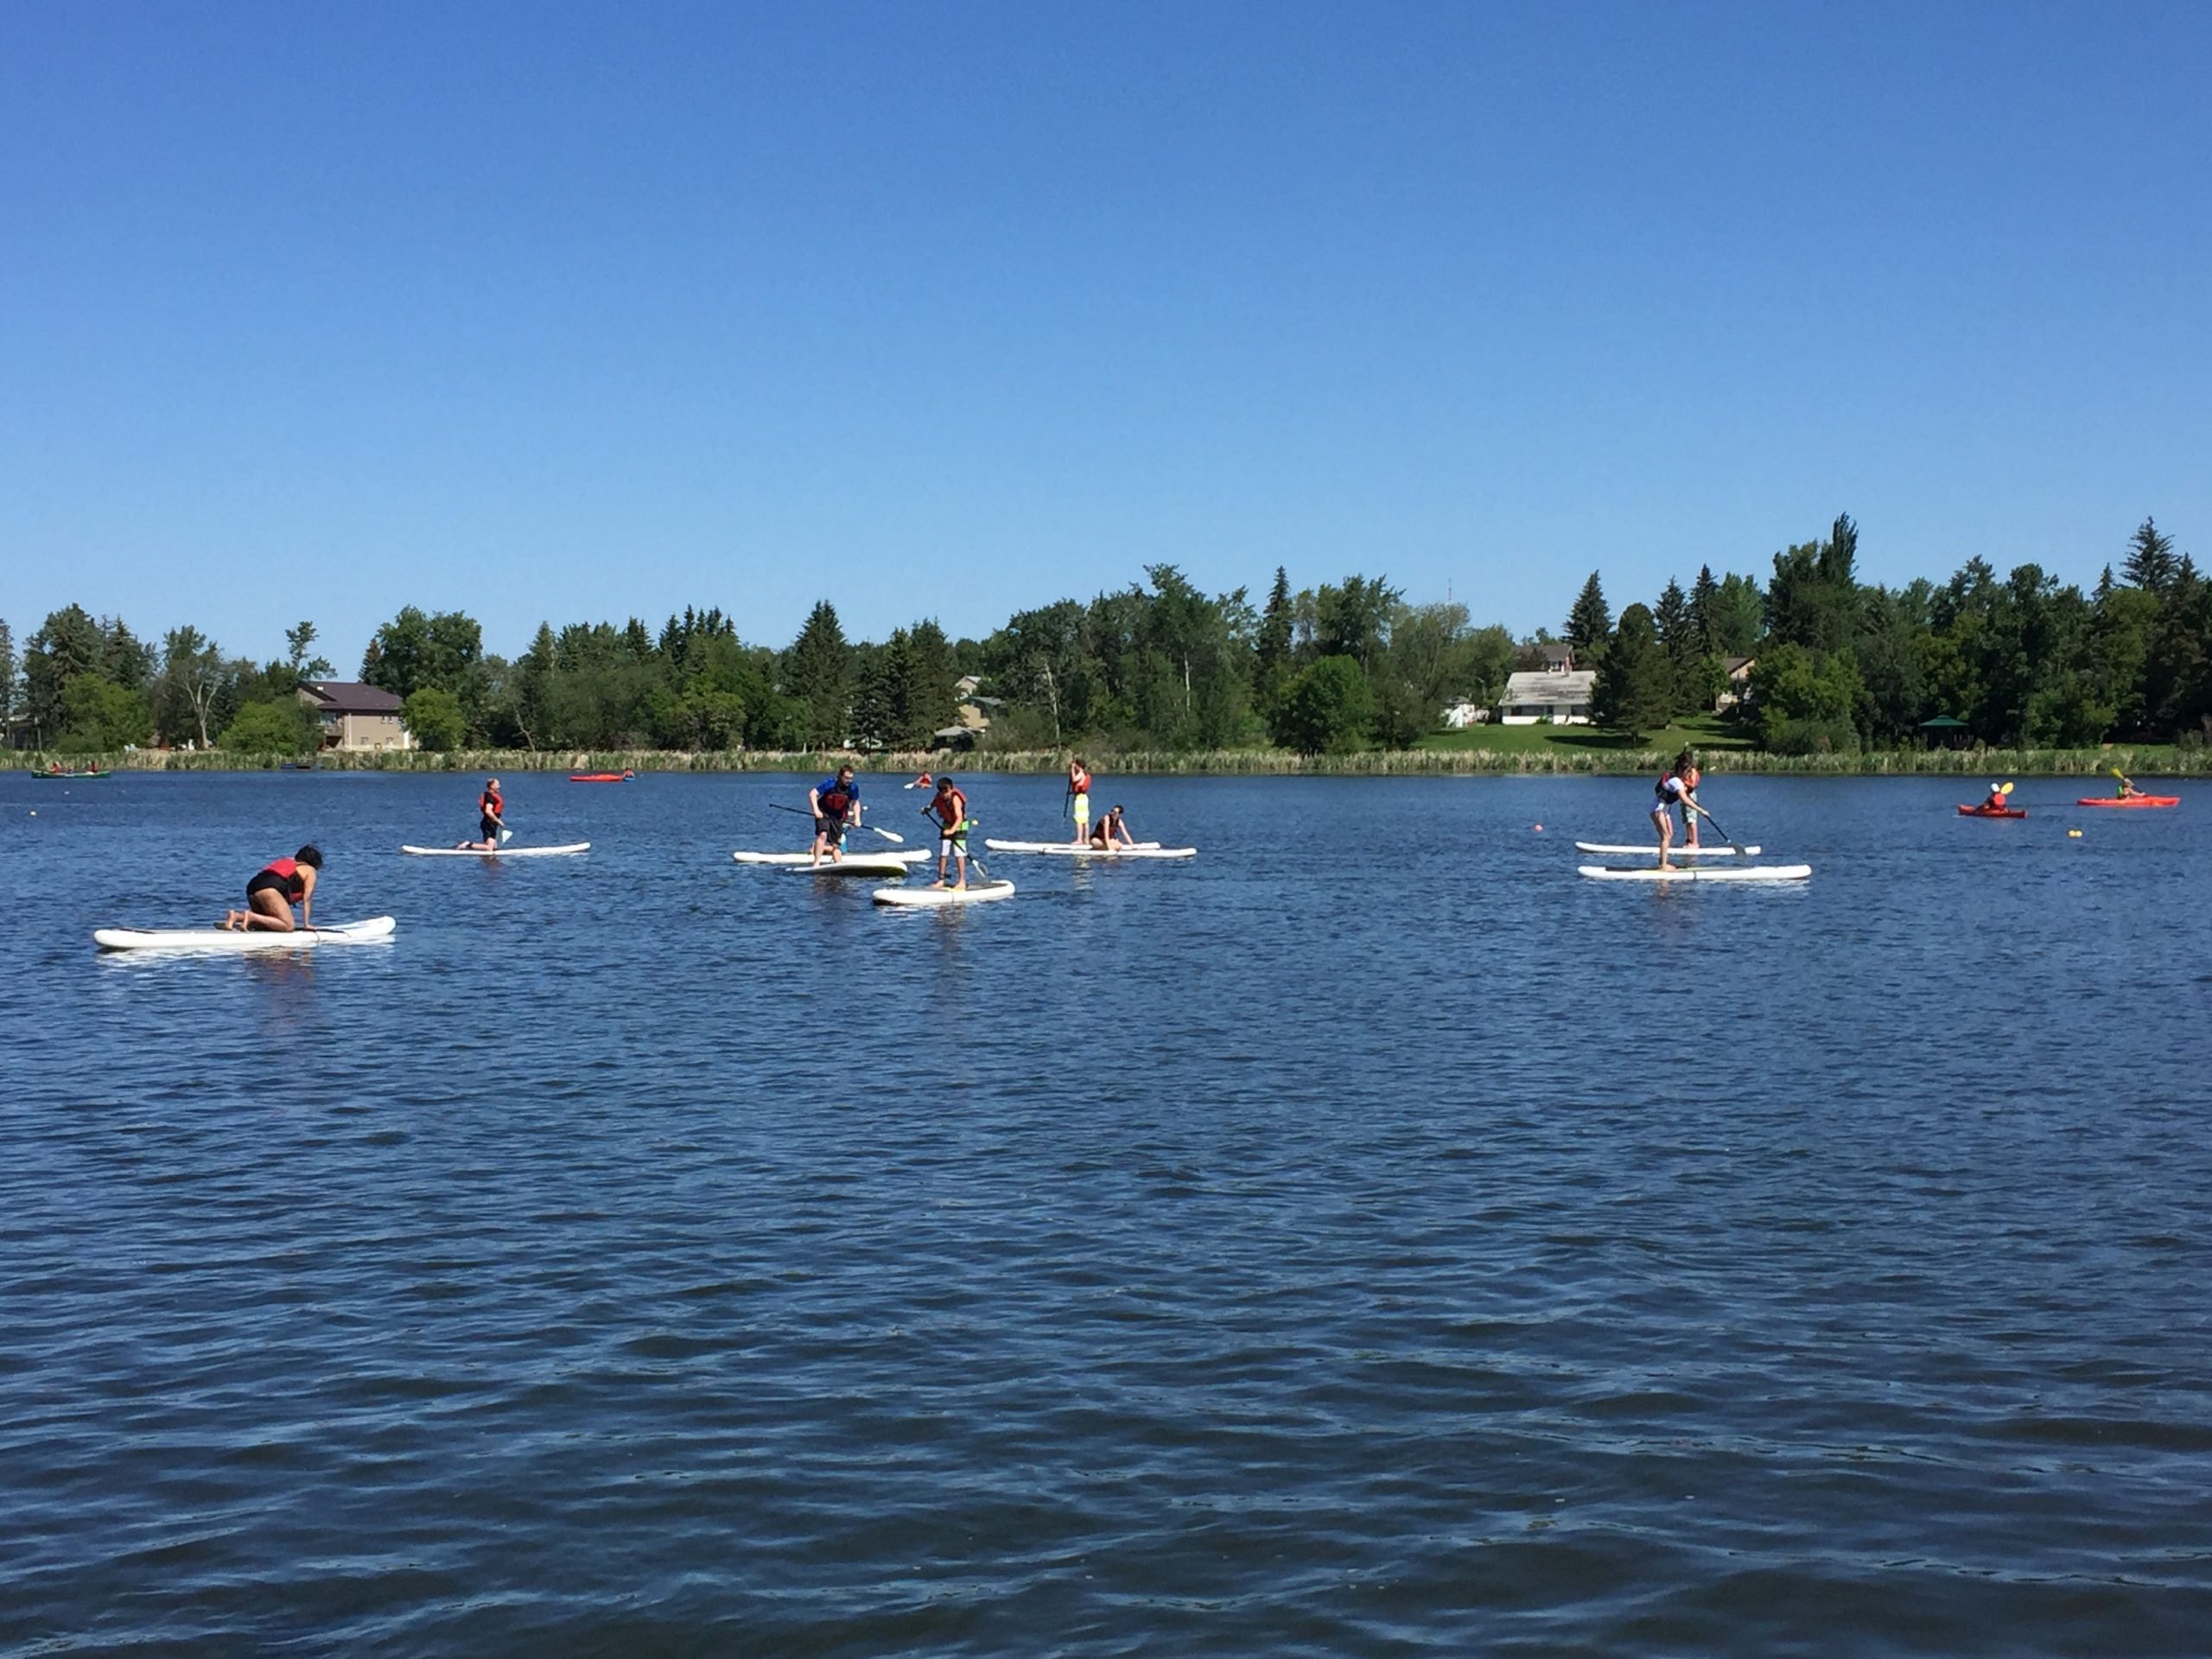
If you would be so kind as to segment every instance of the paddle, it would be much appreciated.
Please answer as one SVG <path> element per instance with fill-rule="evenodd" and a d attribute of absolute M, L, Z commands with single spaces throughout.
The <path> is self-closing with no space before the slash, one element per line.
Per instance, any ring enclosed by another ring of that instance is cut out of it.
<path fill-rule="evenodd" d="M 1712 824 L 1715 831 L 1722 836 L 1723 844 L 1729 848 L 1731 852 L 1739 857 L 1747 857 L 1741 844 L 1727 836 L 1725 830 L 1707 810 L 1699 804 L 1690 799 L 1689 804 L 1696 812 Z"/>
<path fill-rule="evenodd" d="M 864 829 L 894 844 L 904 844 L 905 837 L 899 834 L 869 824 L 848 825 L 848 828 Z M 772 810 L 778 810 L 812 818 L 815 815 L 805 810 L 778 803 L 769 803 Z"/>
<path fill-rule="evenodd" d="M 979 855 L 970 852 L 966 855 L 966 861 L 988 880 L 991 879 L 987 865 Z M 921 815 L 931 820 L 941 836 L 944 833 L 943 823 L 931 804 L 925 804 L 919 810 Z M 970 816 L 963 818 L 961 828 L 963 832 L 975 827 L 980 821 Z M 940 884 L 944 873 L 940 870 Z"/>

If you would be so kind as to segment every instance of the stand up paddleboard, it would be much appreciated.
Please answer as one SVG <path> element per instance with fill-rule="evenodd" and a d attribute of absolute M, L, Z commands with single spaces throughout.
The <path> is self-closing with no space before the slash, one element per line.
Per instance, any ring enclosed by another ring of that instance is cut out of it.
<path fill-rule="evenodd" d="M 294 949 L 366 943 L 386 939 L 396 931 L 395 918 L 385 916 L 344 925 L 281 931 L 270 930 L 235 931 L 215 928 L 156 930 L 97 929 L 92 936 L 99 948 L 107 950 L 171 950 L 232 952 Z"/>
<path fill-rule="evenodd" d="M 929 908 L 988 902 L 1011 897 L 1015 890 L 1013 881 L 1001 879 L 963 889 L 928 887 L 880 887 L 871 894 L 874 904 L 912 908 Z"/>
<path fill-rule="evenodd" d="M 1808 864 L 1712 868 L 1659 868 L 1656 866 L 1637 868 L 1580 866 L 1579 874 L 1592 880 L 1656 882 L 1770 882 L 1807 880 L 1813 871 Z"/>
<path fill-rule="evenodd" d="M 1573 843 L 1576 850 L 1586 854 L 1617 856 L 1656 856 L 1656 843 L 1648 842 L 1636 845 L 1593 843 L 1579 842 Z M 1726 846 L 1678 846 L 1672 849 L 1670 855 L 1675 858 L 1696 857 L 1727 857 L 1759 855 L 1764 849 L 1757 845 L 1739 848 Z"/>
<path fill-rule="evenodd" d="M 1095 858 L 1156 859 L 1184 859 L 1196 856 L 1196 848 L 1165 849 L 1155 843 L 1125 849 L 1100 849 L 1088 845 L 986 839 L 984 845 L 988 850 L 1004 853 Z"/>
<path fill-rule="evenodd" d="M 400 848 L 403 854 L 416 855 L 489 858 L 495 859 L 574 855 L 588 851 L 592 844 L 585 842 L 545 847 L 508 847 L 495 849 L 437 848 L 406 845 Z"/>
<path fill-rule="evenodd" d="M 744 865 L 788 868 L 810 867 L 813 861 L 809 852 L 775 852 L 738 850 L 732 855 L 734 861 Z M 879 850 L 860 855 L 848 854 L 845 861 L 849 864 L 857 856 L 877 861 L 894 861 L 903 866 L 921 862 L 931 855 L 926 850 L 916 849 L 895 851 Z"/>
<path fill-rule="evenodd" d="M 907 861 L 887 855 L 848 854 L 842 860 L 789 868 L 788 873 L 798 875 L 821 877 L 890 876 L 903 877 L 911 872 Z"/>

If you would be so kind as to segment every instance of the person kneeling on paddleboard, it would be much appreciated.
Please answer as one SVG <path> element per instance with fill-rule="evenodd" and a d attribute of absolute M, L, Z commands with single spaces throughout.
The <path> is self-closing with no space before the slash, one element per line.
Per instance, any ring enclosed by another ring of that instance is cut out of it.
<path fill-rule="evenodd" d="M 457 843 L 458 849 L 467 850 L 496 851 L 503 836 L 509 833 L 503 819 L 504 804 L 499 779 L 488 779 L 480 798 L 480 837 L 477 841 Z"/>
<path fill-rule="evenodd" d="M 1115 851 L 1117 839 L 1122 848 L 1135 848 L 1135 842 L 1126 826 L 1123 808 L 1117 804 L 1111 807 L 1093 830 L 1088 843 L 1093 850 Z"/>
<path fill-rule="evenodd" d="M 861 806 L 854 768 L 848 765 L 810 791 L 809 804 L 815 818 L 815 836 L 811 849 L 811 861 L 818 865 L 826 849 L 832 861 L 842 861 L 842 839 L 848 826 L 857 827 L 861 821 Z"/>
<path fill-rule="evenodd" d="M 957 890 L 966 889 L 968 800 L 949 775 L 938 778 L 934 797 L 921 810 L 937 820 L 939 830 L 939 841 L 937 887 L 944 888 L 948 859 L 956 862 L 958 879 L 952 886 Z"/>
<path fill-rule="evenodd" d="M 251 879 L 246 890 L 247 908 L 228 911 L 220 926 L 228 931 L 296 931 L 290 907 L 296 904 L 302 907 L 298 927 L 311 930 L 312 898 L 323 856 L 313 844 L 302 847 L 292 857 L 273 861 Z"/>
<path fill-rule="evenodd" d="M 1090 838 L 1090 792 L 1093 779 L 1079 756 L 1071 760 L 1068 770 L 1068 790 L 1074 829 L 1072 844 L 1082 845 Z"/>

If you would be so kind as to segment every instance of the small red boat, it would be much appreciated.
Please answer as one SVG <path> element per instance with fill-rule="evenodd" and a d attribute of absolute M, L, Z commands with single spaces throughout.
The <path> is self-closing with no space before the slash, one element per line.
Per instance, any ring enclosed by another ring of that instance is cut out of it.
<path fill-rule="evenodd" d="M 607 772 L 594 773 L 571 773 L 569 781 L 582 783 L 619 783 L 631 780 L 635 773 L 626 770 L 620 773 Z"/>
<path fill-rule="evenodd" d="M 2079 798 L 2077 805 L 2088 808 L 2140 809 L 2177 807 L 2180 804 L 2180 798 L 2169 796 L 2133 795 L 2123 798 L 2107 797 Z"/>
<path fill-rule="evenodd" d="M 2028 816 L 2025 810 L 2008 808 L 1994 808 L 1986 805 L 1974 805 L 1960 804 L 1956 810 L 1961 816 L 2013 819 L 2024 818 Z"/>

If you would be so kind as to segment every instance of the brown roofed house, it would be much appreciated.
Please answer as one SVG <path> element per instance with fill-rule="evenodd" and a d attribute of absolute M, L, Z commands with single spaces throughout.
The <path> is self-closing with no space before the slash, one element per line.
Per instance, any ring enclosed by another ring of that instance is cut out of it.
<path fill-rule="evenodd" d="M 402 700 L 388 690 L 359 683 L 302 682 L 298 696 L 318 721 L 322 748 L 354 751 L 405 750 L 414 746 L 402 718 Z"/>

